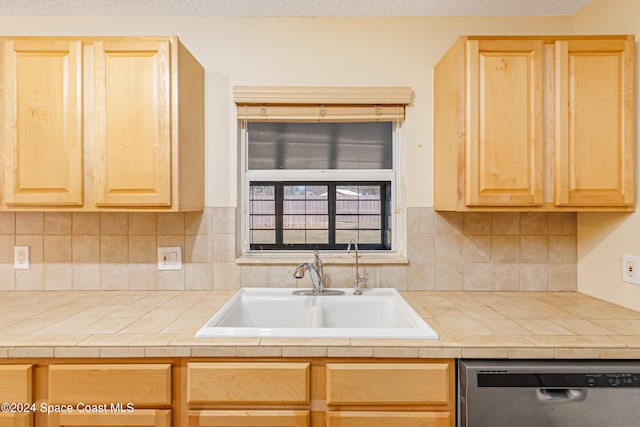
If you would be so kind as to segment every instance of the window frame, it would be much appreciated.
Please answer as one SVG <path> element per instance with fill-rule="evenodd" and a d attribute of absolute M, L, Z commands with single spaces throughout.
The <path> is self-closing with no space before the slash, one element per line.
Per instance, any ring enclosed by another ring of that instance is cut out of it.
<path fill-rule="evenodd" d="M 251 249 L 250 244 L 249 196 L 251 182 L 315 182 L 319 183 L 328 182 L 370 182 L 377 183 L 390 181 L 391 193 L 391 199 L 389 216 L 391 235 L 390 249 L 386 250 L 376 249 L 368 250 L 363 247 L 364 252 L 374 252 L 378 254 L 400 254 L 405 231 L 402 227 L 401 213 L 403 204 L 402 182 L 401 178 L 404 164 L 401 147 L 402 122 L 398 120 L 392 122 L 392 139 L 393 169 L 348 169 L 340 170 L 336 169 L 316 170 L 248 170 L 248 133 L 246 120 L 238 120 L 240 168 L 240 190 L 239 194 L 240 218 L 240 255 L 267 254 L 271 256 L 288 253 L 308 253 L 312 249 L 285 249 L 269 250 Z M 324 252 L 343 252 L 341 249 L 320 250 Z"/>

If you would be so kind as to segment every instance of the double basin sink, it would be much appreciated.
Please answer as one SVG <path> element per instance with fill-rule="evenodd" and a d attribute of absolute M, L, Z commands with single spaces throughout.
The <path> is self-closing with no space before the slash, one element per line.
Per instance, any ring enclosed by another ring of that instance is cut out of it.
<path fill-rule="evenodd" d="M 423 320 L 394 288 L 373 288 L 365 290 L 362 295 L 353 295 L 353 289 L 341 289 L 344 295 L 294 295 L 295 288 L 242 288 L 197 332 L 196 337 L 200 338 L 215 337 L 281 337 L 304 338 L 383 338 L 406 339 L 438 339 L 438 334 Z"/>

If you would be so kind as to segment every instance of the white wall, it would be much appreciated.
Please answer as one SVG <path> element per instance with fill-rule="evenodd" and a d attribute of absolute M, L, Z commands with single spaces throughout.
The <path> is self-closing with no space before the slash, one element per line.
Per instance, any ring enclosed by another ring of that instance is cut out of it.
<path fill-rule="evenodd" d="M 406 200 L 409 207 L 432 207 L 432 143 L 433 67 L 459 34 L 567 34 L 573 31 L 571 17 L 517 18 L 350 18 L 213 18 L 181 17 L 0 17 L 1 33 L 9 35 L 178 35 L 207 70 L 207 92 L 206 195 L 206 206 L 223 207 L 236 205 L 237 172 L 235 115 L 231 95 L 232 85 L 362 85 L 411 86 L 415 94 L 414 104 L 406 111 L 404 153 L 407 159 Z"/>
<path fill-rule="evenodd" d="M 624 253 L 640 255 L 640 212 L 630 214 L 578 214 L 578 290 L 584 293 L 622 305 L 640 311 L 640 286 L 623 283 L 621 277 L 621 255 Z M 577 34 L 640 34 L 640 0 L 594 0 L 593 3 L 575 17 L 575 30 Z M 636 97 L 640 83 L 636 81 Z M 640 113 L 636 119 L 636 123 L 640 123 Z M 640 112 L 636 103 L 636 113 Z"/>

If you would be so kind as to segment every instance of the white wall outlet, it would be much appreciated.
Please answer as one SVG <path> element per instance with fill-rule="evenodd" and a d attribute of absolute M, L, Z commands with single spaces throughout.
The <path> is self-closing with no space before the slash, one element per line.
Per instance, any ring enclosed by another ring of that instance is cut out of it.
<path fill-rule="evenodd" d="M 158 270 L 182 270 L 182 247 L 178 246 L 179 247 L 158 247 Z"/>
<path fill-rule="evenodd" d="M 640 286 L 640 256 L 628 255 L 622 255 L 622 271 L 623 281 L 628 283 L 639 284 Z"/>
<path fill-rule="evenodd" d="M 14 246 L 14 269 L 29 269 L 30 267 L 29 246 Z"/>

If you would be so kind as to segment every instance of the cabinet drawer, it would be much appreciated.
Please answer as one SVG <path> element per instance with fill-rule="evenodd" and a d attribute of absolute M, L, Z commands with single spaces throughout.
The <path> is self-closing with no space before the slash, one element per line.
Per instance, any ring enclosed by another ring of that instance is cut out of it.
<path fill-rule="evenodd" d="M 451 427 L 451 417 L 449 412 L 394 412 L 368 411 L 366 412 L 331 412 L 327 413 L 327 427 Z"/>
<path fill-rule="evenodd" d="M 187 370 L 187 400 L 188 404 L 203 403 L 309 403 L 309 363 L 189 363 Z"/>
<path fill-rule="evenodd" d="M 130 413 L 94 413 L 76 412 L 62 413 L 54 412 L 48 416 L 48 427 L 63 427 L 67 426 L 84 427 L 108 427 L 112 426 L 125 427 L 171 427 L 171 410 L 137 409 Z"/>
<path fill-rule="evenodd" d="M 427 363 L 423 364 L 383 363 L 339 364 L 329 363 L 327 367 L 327 401 L 328 405 L 354 404 L 413 405 L 436 404 L 448 405 L 450 398 L 450 384 L 452 368 L 451 363 Z"/>
<path fill-rule="evenodd" d="M 14 403 L 28 403 L 32 402 L 32 365 L 0 365 L 0 401 Z"/>
<path fill-rule="evenodd" d="M 162 406 L 171 405 L 171 364 L 105 364 L 103 365 L 50 365 L 49 370 L 49 403 L 56 404 L 73 404 L 81 402 L 88 404 L 131 403 L 135 405 Z"/>
<path fill-rule="evenodd" d="M 33 425 L 32 417 L 33 418 L 32 413 L 0 413 L 0 427 L 29 427 Z"/>
<path fill-rule="evenodd" d="M 188 413 L 189 426 L 206 427 L 308 427 L 310 416 L 309 411 L 299 410 L 257 410 L 241 411 L 221 410 L 219 411 L 196 411 Z"/>

